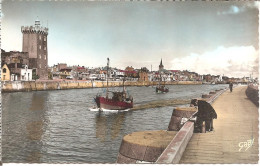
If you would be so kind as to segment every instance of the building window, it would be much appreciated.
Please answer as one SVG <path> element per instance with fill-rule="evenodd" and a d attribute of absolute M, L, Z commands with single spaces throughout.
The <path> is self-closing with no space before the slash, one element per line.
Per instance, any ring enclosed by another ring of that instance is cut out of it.
<path fill-rule="evenodd" d="M 4 68 L 3 71 L 3 73 L 6 73 L 6 68 Z"/>
<path fill-rule="evenodd" d="M 41 40 L 41 36 L 39 36 L 39 40 Z"/>
<path fill-rule="evenodd" d="M 41 64 L 39 64 L 39 68 L 41 68 Z"/>
<path fill-rule="evenodd" d="M 44 36 L 44 41 L 46 41 L 46 36 Z"/>
<path fill-rule="evenodd" d="M 39 45 L 39 49 L 41 49 L 41 45 Z"/>
<path fill-rule="evenodd" d="M 44 50 L 46 50 L 46 46 L 44 46 Z"/>
<path fill-rule="evenodd" d="M 41 54 L 39 54 L 39 59 L 41 59 Z"/>
<path fill-rule="evenodd" d="M 46 59 L 46 54 L 45 56 L 45 61 Z"/>

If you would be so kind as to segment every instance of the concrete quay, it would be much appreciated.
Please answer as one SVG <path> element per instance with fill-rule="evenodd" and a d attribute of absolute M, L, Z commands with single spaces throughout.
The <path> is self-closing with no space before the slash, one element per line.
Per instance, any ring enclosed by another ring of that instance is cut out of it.
<path fill-rule="evenodd" d="M 214 131 L 207 133 L 194 133 L 191 138 L 183 154 L 179 163 L 182 164 L 235 164 L 254 164 L 258 163 L 259 157 L 259 131 L 258 127 L 259 123 L 258 117 L 259 117 L 258 107 L 250 101 L 247 97 L 245 92 L 248 86 L 239 86 L 234 88 L 233 92 L 227 91 L 217 98 L 212 104 L 217 113 L 218 117 L 214 121 Z"/>

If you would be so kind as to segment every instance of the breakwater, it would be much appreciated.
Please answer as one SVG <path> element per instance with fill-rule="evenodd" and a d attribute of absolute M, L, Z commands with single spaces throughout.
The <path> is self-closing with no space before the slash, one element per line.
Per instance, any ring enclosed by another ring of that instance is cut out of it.
<path fill-rule="evenodd" d="M 60 90 L 73 89 L 94 88 L 103 88 L 107 85 L 106 81 L 2 81 L 1 84 L 2 88 L 2 92 L 19 92 L 34 91 L 53 90 Z M 127 86 L 154 86 L 158 84 L 158 82 L 142 81 L 127 81 L 124 83 L 126 87 Z M 202 82 L 198 81 L 176 81 L 172 82 L 167 82 L 164 84 L 169 85 L 193 85 L 202 84 Z M 114 87 L 123 86 L 123 81 L 111 81 L 109 82 L 108 83 L 108 87 Z"/>
<path fill-rule="evenodd" d="M 257 106 L 259 107 L 259 91 L 258 86 L 250 85 L 249 84 L 246 90 L 246 94 L 249 99 Z"/>

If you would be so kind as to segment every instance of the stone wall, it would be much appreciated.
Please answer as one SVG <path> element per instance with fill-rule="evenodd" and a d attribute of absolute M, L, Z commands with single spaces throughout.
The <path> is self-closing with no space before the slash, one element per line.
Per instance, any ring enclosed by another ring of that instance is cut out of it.
<path fill-rule="evenodd" d="M 12 81 L 14 82 L 8 81 L 2 81 L 2 92 L 7 92 L 28 91 L 33 91 L 38 90 L 36 91 L 43 90 L 58 90 L 73 89 L 92 88 L 97 87 L 99 88 L 106 87 L 106 82 L 104 81 Z M 158 84 L 157 82 L 141 81 L 137 82 L 138 81 L 126 81 L 124 86 L 149 86 L 154 85 L 154 86 Z M 185 81 L 176 82 L 178 81 L 174 82 L 166 82 L 166 85 L 179 85 L 198 84 L 202 84 L 201 82 Z M 110 87 L 123 86 L 123 82 L 119 81 L 112 81 L 107 85 Z"/>
<path fill-rule="evenodd" d="M 246 90 L 246 94 L 249 99 L 258 107 L 259 107 L 259 93 L 258 86 L 249 85 Z"/>

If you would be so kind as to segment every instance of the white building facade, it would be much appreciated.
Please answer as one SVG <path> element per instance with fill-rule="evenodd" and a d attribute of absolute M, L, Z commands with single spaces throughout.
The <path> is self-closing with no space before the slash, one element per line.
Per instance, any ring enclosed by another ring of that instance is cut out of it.
<path fill-rule="evenodd" d="M 28 67 L 26 64 L 24 69 L 21 69 L 21 74 L 20 72 L 21 75 L 20 80 L 23 81 L 31 81 L 32 79 L 32 69 L 28 69 Z"/>

